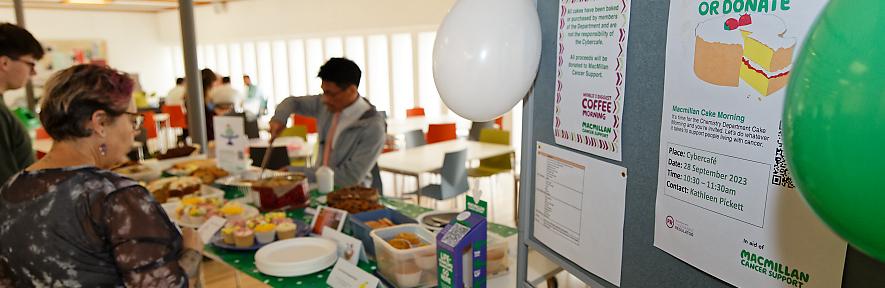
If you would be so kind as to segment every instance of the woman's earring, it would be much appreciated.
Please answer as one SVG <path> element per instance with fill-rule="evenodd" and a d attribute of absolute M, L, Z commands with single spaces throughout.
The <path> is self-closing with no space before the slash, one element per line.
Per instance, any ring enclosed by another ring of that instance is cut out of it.
<path fill-rule="evenodd" d="M 108 149 L 107 144 L 102 143 L 99 147 L 99 151 L 102 156 L 106 156 Z"/>

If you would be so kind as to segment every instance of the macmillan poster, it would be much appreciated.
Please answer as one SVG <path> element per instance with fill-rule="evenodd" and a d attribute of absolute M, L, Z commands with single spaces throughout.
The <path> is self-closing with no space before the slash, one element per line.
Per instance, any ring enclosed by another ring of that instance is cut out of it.
<path fill-rule="evenodd" d="M 554 136 L 557 144 L 618 161 L 622 158 L 621 137 L 622 115 L 624 99 L 626 72 L 627 39 L 629 28 L 631 0 L 561 0 L 559 17 L 554 119 Z"/>
<path fill-rule="evenodd" d="M 785 162 L 781 132 L 781 122 L 786 85 L 790 79 L 792 65 L 811 26 L 826 4 L 826 0 L 735 0 L 689 1 L 671 1 L 667 37 L 665 79 L 661 134 L 654 245 L 673 256 L 730 284 L 740 287 L 841 287 L 847 245 L 816 217 L 795 189 Z"/>

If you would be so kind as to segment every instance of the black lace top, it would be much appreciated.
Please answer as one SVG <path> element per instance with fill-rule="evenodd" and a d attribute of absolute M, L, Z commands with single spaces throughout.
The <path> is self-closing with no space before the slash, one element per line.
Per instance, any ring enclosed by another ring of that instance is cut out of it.
<path fill-rule="evenodd" d="M 151 287 L 187 287 L 187 276 L 179 263 L 179 256 L 182 250 L 182 238 L 161 207 L 145 188 L 132 180 L 111 172 L 92 167 L 72 167 L 18 173 L 0 189 L 0 287 Z"/>

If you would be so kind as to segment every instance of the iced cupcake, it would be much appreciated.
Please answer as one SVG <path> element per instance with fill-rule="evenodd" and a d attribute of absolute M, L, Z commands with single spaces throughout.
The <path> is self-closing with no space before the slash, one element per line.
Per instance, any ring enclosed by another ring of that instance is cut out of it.
<path fill-rule="evenodd" d="M 236 229 L 235 227 L 229 226 L 230 227 L 225 227 L 221 230 L 223 242 L 226 244 L 231 245 L 235 244 L 235 240 L 234 233 Z"/>
<path fill-rule="evenodd" d="M 235 247 L 243 248 L 250 247 L 254 245 L 254 241 L 255 239 L 254 234 L 251 230 L 245 229 L 241 229 L 234 232 Z"/>
<path fill-rule="evenodd" d="M 279 240 L 294 238 L 296 233 L 297 227 L 297 225 L 291 222 L 282 222 L 276 226 L 276 232 Z"/>
<path fill-rule="evenodd" d="M 274 223 L 278 223 L 281 219 L 285 219 L 287 218 L 284 212 L 271 212 L 266 214 L 265 215 L 265 219 L 267 222 Z"/>
<path fill-rule="evenodd" d="M 237 220 L 241 219 L 244 212 L 244 208 L 238 203 L 234 202 L 228 202 L 220 209 L 224 217 L 228 219 Z"/>
<path fill-rule="evenodd" d="M 196 225 L 200 225 L 205 222 L 207 211 L 206 207 L 198 206 L 192 206 L 187 209 L 185 214 L 185 218 L 188 223 Z"/>
<path fill-rule="evenodd" d="M 259 244 L 264 244 L 269 243 L 273 241 L 276 233 L 275 230 L 277 225 L 270 223 L 264 223 L 255 227 L 255 235 Z"/>

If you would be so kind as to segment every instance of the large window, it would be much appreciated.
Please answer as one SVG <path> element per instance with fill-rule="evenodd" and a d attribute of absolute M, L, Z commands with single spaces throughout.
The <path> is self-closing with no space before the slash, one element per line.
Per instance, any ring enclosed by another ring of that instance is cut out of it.
<path fill-rule="evenodd" d="M 442 105 L 433 77 L 432 56 L 434 43 L 436 32 L 423 32 L 418 34 L 418 61 L 419 105 L 425 108 L 425 113 L 431 117 L 439 116 L 443 111 Z"/>
<path fill-rule="evenodd" d="M 360 68 L 362 72 L 359 88 L 358 90 L 361 95 L 366 96 L 367 88 L 368 84 L 366 80 L 368 72 L 366 64 L 365 38 L 361 36 L 354 36 L 350 37 L 347 37 L 345 41 L 345 57 L 355 62 Z"/>
<path fill-rule="evenodd" d="M 300 96 L 307 95 L 307 75 L 305 71 L 306 64 L 305 61 L 305 48 L 303 40 L 291 40 L 288 47 L 289 51 L 288 55 L 290 80 L 290 91 L 293 96 Z"/>
<path fill-rule="evenodd" d="M 216 72 L 224 76 L 230 76 L 231 71 L 230 70 L 230 64 L 227 46 L 222 44 L 220 44 L 215 46 L 216 59 Z"/>
<path fill-rule="evenodd" d="M 391 65 L 392 71 L 391 75 L 394 100 L 392 107 L 394 111 L 394 115 L 399 115 L 404 114 L 406 109 L 413 108 L 415 105 L 414 74 L 412 40 L 411 34 L 405 33 L 392 35 L 391 60 Z"/>
<path fill-rule="evenodd" d="M 368 92 L 369 98 L 376 106 L 378 110 L 387 111 L 389 116 L 393 117 L 398 115 L 391 110 L 390 84 L 388 39 L 386 35 L 373 35 L 368 37 L 368 57 L 367 62 Z"/>
<path fill-rule="evenodd" d="M 274 88 L 274 94 L 277 100 L 275 103 L 281 101 L 290 95 L 291 95 L 289 87 L 289 67 L 287 58 L 287 46 L 285 41 L 280 40 L 273 42 L 272 47 L 273 52 L 272 57 L 273 70 Z"/>
<path fill-rule="evenodd" d="M 258 42 L 256 48 L 258 63 L 258 83 L 261 90 L 268 99 L 268 108 L 270 111 L 274 111 L 278 100 L 275 94 L 271 48 L 270 42 L 265 41 L 261 42 Z M 280 102 L 283 99 L 279 99 Z"/>
<path fill-rule="evenodd" d="M 404 118 L 406 109 L 414 107 L 423 107 L 429 119 L 453 119 L 458 122 L 460 136 L 466 135 L 471 121 L 459 117 L 447 109 L 441 100 L 433 78 L 433 49 L 436 35 L 434 31 L 421 30 L 390 33 L 338 35 L 319 35 L 309 38 L 293 38 L 259 39 L 255 42 L 205 44 L 198 46 L 199 68 L 210 68 L 223 76 L 231 76 L 233 86 L 242 90 L 242 75 L 249 75 L 254 83 L 260 87 L 269 101 L 269 109 L 273 110 L 278 103 L 289 96 L 315 95 L 321 93 L 321 80 L 316 76 L 320 68 L 330 57 L 345 57 L 354 61 L 363 71 L 358 92 L 369 99 L 379 110 L 386 111 L 390 117 Z M 521 103 L 514 108 L 505 128 L 513 131 L 513 144 L 518 145 L 521 132 Z M 184 75 L 183 59 L 180 45 L 168 54 L 174 75 L 180 77 Z"/>
<path fill-rule="evenodd" d="M 243 56 L 240 43 L 231 43 L 228 48 L 229 54 L 229 59 L 230 75 L 232 82 L 233 86 L 239 88 L 244 88 L 243 77 Z"/>
<path fill-rule="evenodd" d="M 257 73 L 257 60 L 256 55 L 255 44 L 251 42 L 247 42 L 242 44 L 243 54 L 243 71 L 244 75 L 248 75 L 253 82 L 254 83 L 259 81 Z"/>
<path fill-rule="evenodd" d="M 315 76 L 319 73 L 319 67 L 325 62 L 324 55 L 323 43 L 321 39 L 308 39 L 306 42 L 306 58 L 307 68 L 306 66 L 308 85 L 308 94 L 319 94 L 322 92 L 321 87 L 321 80 Z"/>

